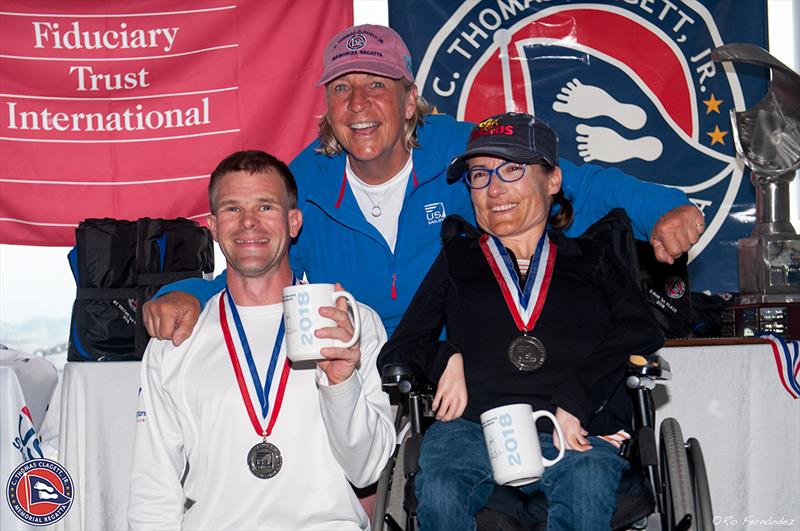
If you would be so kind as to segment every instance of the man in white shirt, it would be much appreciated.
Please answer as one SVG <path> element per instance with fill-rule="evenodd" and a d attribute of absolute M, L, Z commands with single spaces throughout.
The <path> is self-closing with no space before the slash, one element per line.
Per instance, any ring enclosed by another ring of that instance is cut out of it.
<path fill-rule="evenodd" d="M 228 269 L 227 289 L 207 303 L 191 336 L 177 348 L 169 341 L 151 340 L 143 359 L 141 403 L 137 426 L 128 516 L 131 529 L 369 529 L 369 520 L 349 485 L 363 486 L 375 482 L 393 450 L 395 436 L 388 397 L 382 392 L 375 359 L 387 335 L 376 312 L 361 304 L 361 341 L 349 349 L 329 347 L 321 350 L 326 360 L 304 370 L 289 364 L 282 341 L 282 289 L 294 282 L 287 249 L 303 224 L 294 179 L 285 164 L 264 152 L 243 151 L 227 157 L 212 174 L 209 189 L 210 210 L 209 225 L 226 258 Z M 317 330 L 317 336 L 348 340 L 354 333 L 344 305 L 320 310 L 339 326 Z"/>

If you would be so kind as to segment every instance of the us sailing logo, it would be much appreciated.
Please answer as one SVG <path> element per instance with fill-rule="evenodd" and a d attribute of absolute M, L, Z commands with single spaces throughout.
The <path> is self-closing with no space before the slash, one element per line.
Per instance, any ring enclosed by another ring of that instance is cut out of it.
<path fill-rule="evenodd" d="M 561 156 L 576 163 L 597 163 L 617 167 L 631 175 L 682 189 L 706 217 L 706 230 L 689 254 L 690 261 L 704 251 L 720 229 L 734 201 L 742 179 L 743 167 L 736 159 L 728 115 L 731 108 L 744 109 L 742 89 L 731 65 L 711 62 L 710 51 L 723 43 L 710 13 L 699 3 L 628 4 L 604 2 L 558 5 L 507 0 L 488 0 L 463 3 L 436 33 L 421 62 L 416 84 L 439 111 L 476 123 L 487 116 L 508 111 L 526 111 L 542 118 L 558 130 Z"/>
<path fill-rule="evenodd" d="M 424 207 L 426 219 L 428 225 L 432 224 L 441 223 L 446 216 L 445 205 L 441 202 L 437 202 L 433 203 L 427 204 Z"/>
<path fill-rule="evenodd" d="M 47 459 L 33 459 L 18 466 L 10 476 L 6 486 L 6 495 L 7 501 L 13 513 L 22 521 L 33 526 L 44 526 L 52 524 L 63 518 L 71 507 L 74 493 L 72 480 L 68 472 L 57 462 Z"/>

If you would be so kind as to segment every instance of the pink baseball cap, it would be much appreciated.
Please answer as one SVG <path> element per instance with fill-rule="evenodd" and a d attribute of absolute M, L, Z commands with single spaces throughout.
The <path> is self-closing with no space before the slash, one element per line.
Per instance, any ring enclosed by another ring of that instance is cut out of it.
<path fill-rule="evenodd" d="M 330 40 L 325 49 L 323 61 L 323 75 L 316 86 L 321 86 L 342 75 L 354 72 L 361 72 L 379 75 L 394 79 L 405 79 L 413 83 L 414 79 L 411 69 L 411 57 L 407 47 L 400 35 L 389 27 L 376 25 L 360 25 L 345 29 Z"/>

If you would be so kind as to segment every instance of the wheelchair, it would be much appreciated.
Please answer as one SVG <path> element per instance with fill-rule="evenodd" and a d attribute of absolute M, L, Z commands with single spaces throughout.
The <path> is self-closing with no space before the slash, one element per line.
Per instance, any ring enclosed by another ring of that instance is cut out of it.
<path fill-rule="evenodd" d="M 621 453 L 632 465 L 622 476 L 617 493 L 617 508 L 611 522 L 613 530 L 634 529 L 660 529 L 666 531 L 705 531 L 714 529 L 709 487 L 702 451 L 698 440 L 692 437 L 685 441 L 678 421 L 672 418 L 663 419 L 656 444 L 655 409 L 652 393 L 657 381 L 671 380 L 669 363 L 654 353 L 649 356 L 630 356 L 625 383 L 634 405 L 634 435 L 623 448 Z M 418 529 L 414 477 L 418 470 L 418 458 L 424 430 L 436 419 L 430 407 L 435 389 L 430 383 L 417 380 L 407 364 L 387 364 L 382 371 L 383 387 L 397 403 L 395 424 L 398 434 L 398 444 L 378 483 L 376 504 L 371 527 L 376 531 L 414 531 Z M 542 493 L 527 495 L 516 488 L 497 485 L 488 503 L 476 516 L 478 531 L 510 531 L 545 530 L 547 520 L 547 501 Z M 392 503 L 391 494 L 403 497 L 403 526 L 387 509 Z M 402 474 L 396 465 L 402 458 Z M 403 486 L 393 485 L 393 481 L 405 482 Z"/>

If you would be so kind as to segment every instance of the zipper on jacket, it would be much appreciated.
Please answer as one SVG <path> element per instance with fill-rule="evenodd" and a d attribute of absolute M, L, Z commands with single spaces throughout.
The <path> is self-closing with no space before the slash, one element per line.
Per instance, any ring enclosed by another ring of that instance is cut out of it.
<path fill-rule="evenodd" d="M 393 272 L 392 275 L 391 296 L 393 300 L 397 299 L 396 276 L 397 278 L 396 272 Z"/>

